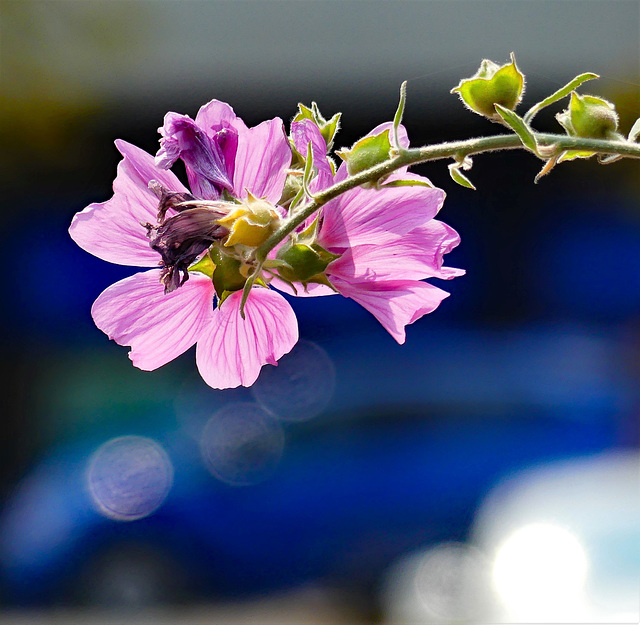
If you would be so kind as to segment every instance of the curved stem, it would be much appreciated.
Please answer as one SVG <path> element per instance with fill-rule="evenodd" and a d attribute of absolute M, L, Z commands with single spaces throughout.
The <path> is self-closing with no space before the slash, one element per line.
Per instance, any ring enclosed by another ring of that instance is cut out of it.
<path fill-rule="evenodd" d="M 348 178 L 320 192 L 316 192 L 313 200 L 304 206 L 297 209 L 293 215 L 283 221 L 279 228 L 256 250 L 255 257 L 258 262 L 264 261 L 270 251 L 309 217 L 327 203 L 345 192 L 365 183 L 376 181 L 402 167 L 447 158 L 461 160 L 466 156 L 493 151 L 523 148 L 520 138 L 514 134 L 491 136 L 408 149 L 402 149 L 398 155 L 369 169 Z M 627 141 L 611 141 L 599 139 L 589 139 L 544 133 L 535 133 L 536 140 L 540 146 L 554 147 L 556 155 L 566 150 L 578 150 L 591 151 L 604 154 L 618 154 L 631 158 L 640 158 L 640 144 Z"/>

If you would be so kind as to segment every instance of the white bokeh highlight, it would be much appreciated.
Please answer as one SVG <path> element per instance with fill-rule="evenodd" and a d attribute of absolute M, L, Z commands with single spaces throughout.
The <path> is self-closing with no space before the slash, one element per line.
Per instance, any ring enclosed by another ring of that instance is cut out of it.
<path fill-rule="evenodd" d="M 261 406 L 283 421 L 305 421 L 318 415 L 327 407 L 333 396 L 335 388 L 335 368 L 331 359 L 325 350 L 313 342 L 300 340 L 293 350 L 280 360 L 277 367 L 265 367 L 252 389 L 253 396 Z"/>
<path fill-rule="evenodd" d="M 120 521 L 134 521 L 148 516 L 157 510 L 165 500 L 172 486 L 174 471 L 171 461 L 162 447 L 154 440 L 139 436 L 124 436 L 109 440 L 98 448 L 89 459 L 86 475 L 87 486 L 94 506 L 99 513 L 108 518 Z"/>
<path fill-rule="evenodd" d="M 258 405 L 251 402 L 237 402 L 223 407 L 208 420 L 201 434 L 200 445 L 202 460 L 211 474 L 224 483 L 238 486 L 255 484 L 263 481 L 272 475 L 282 456 L 284 448 L 284 433 L 281 425 L 271 415 Z"/>

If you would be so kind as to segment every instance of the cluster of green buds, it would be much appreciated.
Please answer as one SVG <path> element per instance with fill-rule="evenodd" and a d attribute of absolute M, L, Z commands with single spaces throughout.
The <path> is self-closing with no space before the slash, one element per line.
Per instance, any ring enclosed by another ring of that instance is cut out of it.
<path fill-rule="evenodd" d="M 626 141 L 618 131 L 618 115 L 613 104 L 602 98 L 590 95 L 581 95 L 575 91 L 583 82 L 599 77 L 592 73 L 581 74 L 557 91 L 535 105 L 521 118 L 514 110 L 523 98 L 525 78 L 516 65 L 515 56 L 511 52 L 511 61 L 502 66 L 485 59 L 474 76 L 463 80 L 451 91 L 458 94 L 466 107 L 492 121 L 503 124 L 515 132 L 524 147 L 546 162 L 536 179 L 550 171 L 557 163 L 578 158 L 587 158 L 597 154 L 601 162 L 611 162 L 621 157 L 616 154 L 607 156 L 592 150 L 561 150 L 555 145 L 541 145 L 536 134 L 531 127 L 532 118 L 542 109 L 570 95 L 569 107 L 555 117 L 569 137 L 610 141 Z M 449 168 L 452 178 L 461 185 L 471 188 L 475 188 L 461 172 L 471 167 L 471 158 L 466 154 L 458 154 Z M 627 140 L 634 141 L 640 132 L 637 121 Z"/>
<path fill-rule="evenodd" d="M 228 231 L 225 237 L 213 243 L 207 254 L 189 269 L 209 276 L 212 280 L 221 305 L 230 294 L 243 288 L 254 269 L 253 252 L 258 246 L 265 242 L 280 224 L 281 218 L 274 206 L 265 200 L 249 194 L 243 202 L 230 206 L 228 212 L 216 221 L 217 225 L 221 226 Z"/>

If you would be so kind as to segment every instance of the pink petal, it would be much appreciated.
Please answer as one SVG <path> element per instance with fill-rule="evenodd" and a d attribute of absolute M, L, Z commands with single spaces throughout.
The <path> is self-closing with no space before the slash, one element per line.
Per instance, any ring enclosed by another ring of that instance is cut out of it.
<path fill-rule="evenodd" d="M 298 339 L 298 329 L 296 317 L 291 307 L 285 299 L 273 290 L 257 287 L 252 290 L 245 306 L 245 320 L 240 317 L 241 292 L 237 292 L 228 297 L 220 308 L 216 310 L 207 327 L 198 341 L 196 351 L 196 361 L 200 372 L 205 382 L 214 388 L 234 388 L 240 385 L 249 386 L 255 382 L 263 365 L 269 363 L 275 365 L 277 360 L 292 349 Z"/>
<path fill-rule="evenodd" d="M 214 99 L 200 108 L 196 116 L 195 121 L 197 125 L 204 129 L 207 133 L 212 134 L 221 128 L 219 127 L 231 126 L 235 127 L 239 130 L 246 130 L 247 128 L 240 118 L 237 117 L 232 107 L 228 104 Z"/>
<path fill-rule="evenodd" d="M 376 245 L 360 245 L 346 250 L 342 256 L 331 264 L 328 269 L 331 276 L 336 276 L 350 282 L 397 280 L 420 280 L 432 277 L 448 279 L 465 274 L 464 270 L 442 267 L 443 255 L 458 245 L 460 239 L 456 231 L 438 220 L 432 220 L 401 237 L 390 238 L 387 243 Z"/>
<path fill-rule="evenodd" d="M 333 172 L 327 157 L 326 143 L 317 125 L 307 118 L 299 122 L 295 122 L 291 124 L 291 135 L 296 149 L 305 159 L 308 151 L 308 145 L 311 143 L 314 165 L 318 172 L 316 177 L 311 181 L 310 186 L 311 191 L 321 190 L 326 188 L 333 183 Z"/>
<path fill-rule="evenodd" d="M 323 221 L 318 242 L 327 249 L 343 249 L 357 245 L 382 244 L 389 239 L 389 235 L 401 236 L 430 221 L 437 213 L 443 205 L 445 194 L 441 189 L 416 186 L 375 189 L 357 188 L 347 192 L 327 204 L 323 209 Z"/>
<path fill-rule="evenodd" d="M 115 145 L 125 158 L 119 163 L 116 179 L 113 184 L 114 196 L 106 202 L 92 204 L 74 216 L 69 232 L 73 240 L 83 249 L 104 260 L 118 264 L 145 267 L 157 266 L 160 260 L 159 254 L 150 248 L 145 228 L 140 223 L 155 223 L 158 209 L 158 199 L 154 193 L 148 189 L 148 182 L 154 179 L 171 191 L 180 192 L 187 191 L 174 174 L 156 167 L 154 163 L 154 157 L 129 143 L 118 140 Z"/>
<path fill-rule="evenodd" d="M 432 285 L 425 282 L 406 280 L 379 282 L 352 283 L 335 280 L 335 285 L 342 294 L 353 299 L 374 315 L 397 342 L 402 345 L 406 340 L 405 326 L 412 323 L 426 314 L 434 311 L 443 299 L 448 297 L 448 293 Z"/>
<path fill-rule="evenodd" d="M 235 165 L 234 184 L 235 195 L 240 198 L 246 198 L 248 190 L 256 197 L 264 198 L 276 205 L 282 193 L 291 159 L 291 151 L 281 118 L 275 118 L 245 131 L 239 131 Z"/>
<path fill-rule="evenodd" d="M 132 346 L 129 356 L 135 366 L 149 372 L 169 362 L 194 345 L 213 315 L 213 285 L 208 277 L 191 273 L 189 280 L 174 292 L 165 295 L 163 286 L 160 282 L 160 270 L 151 270 L 133 275 L 110 286 L 97 298 L 92 307 L 92 316 L 97 326 L 118 344 Z"/>

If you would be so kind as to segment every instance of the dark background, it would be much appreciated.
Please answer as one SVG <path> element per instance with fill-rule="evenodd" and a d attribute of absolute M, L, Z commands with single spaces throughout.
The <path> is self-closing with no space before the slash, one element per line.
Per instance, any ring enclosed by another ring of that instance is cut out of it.
<path fill-rule="evenodd" d="M 394 114 L 400 82 L 409 79 L 405 122 L 413 146 L 494 133 L 498 128 L 464 109 L 450 88 L 474 73 L 483 57 L 504 64 L 513 50 L 527 81 L 523 110 L 580 73 L 594 71 L 602 78 L 581 88 L 616 102 L 625 134 L 639 115 L 639 7 L 637 1 L 335 2 L 41 2 L 4 0 L 0 5 L 3 205 L 4 294 L 2 314 L 5 399 L 0 435 L 0 493 L 6 518 L 40 466 L 82 467 L 93 448 L 116 435 L 136 434 L 154 437 L 168 449 L 182 432 L 175 397 L 195 397 L 211 411 L 237 398 L 255 401 L 249 393 L 211 392 L 197 376 L 192 351 L 158 371 L 146 374 L 131 367 L 125 349 L 110 343 L 91 321 L 90 304 L 105 287 L 135 270 L 107 264 L 78 249 L 66 234 L 72 215 L 91 202 L 109 199 L 119 156 L 112 141 L 120 137 L 155 154 L 163 114 L 169 110 L 192 115 L 212 97 L 229 102 L 250 126 L 277 115 L 288 122 L 299 103 L 317 102 L 325 116 L 343 112 L 337 147 L 346 146 Z M 377 589 L 386 568 L 402 554 L 445 540 L 468 541 L 477 507 L 495 484 L 516 470 L 598 454 L 615 454 L 637 448 L 640 281 L 639 165 L 624 161 L 604 168 L 589 160 L 563 164 L 534 186 L 541 163 L 526 153 L 479 155 L 468 175 L 479 191 L 464 190 L 450 180 L 444 162 L 415 168 L 448 192 L 441 218 L 459 231 L 463 243 L 445 259 L 448 265 L 466 269 L 467 276 L 437 285 L 453 293 L 437 311 L 409 327 L 407 345 L 398 347 L 370 315 L 353 302 L 336 297 L 294 302 L 302 337 L 326 351 L 335 369 L 335 392 L 322 414 L 302 423 L 284 423 L 286 446 L 276 473 L 253 487 L 220 486 L 212 476 L 190 490 L 180 479 L 197 459 L 174 452 L 176 511 L 201 524 L 200 534 L 227 532 L 228 554 L 215 543 L 194 554 L 177 540 L 187 574 L 170 600 L 219 602 L 278 592 L 310 583 L 353 591 L 346 603 L 364 619 L 385 614 Z M 162 519 L 162 507 L 156 515 L 130 523 L 82 521 L 64 531 L 65 555 L 59 561 L 43 543 L 41 567 L 3 554 L 2 597 L 7 606 L 92 605 L 136 603 L 112 590 L 99 592 L 89 573 L 122 543 L 155 553 L 169 534 L 188 544 L 188 530 L 179 515 Z M 245 525 L 236 533 L 217 524 L 215 511 L 232 507 Z M 539 130 L 556 131 L 557 104 L 536 119 Z M 294 517 L 309 530 L 292 540 Z M 298 512 L 315 506 L 317 527 Z M 156 590 L 138 600 L 141 606 L 157 601 Z M 263 540 L 246 540 L 266 524 Z M 68 489 L 83 489 L 69 477 Z"/>

